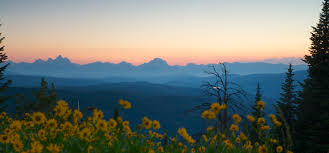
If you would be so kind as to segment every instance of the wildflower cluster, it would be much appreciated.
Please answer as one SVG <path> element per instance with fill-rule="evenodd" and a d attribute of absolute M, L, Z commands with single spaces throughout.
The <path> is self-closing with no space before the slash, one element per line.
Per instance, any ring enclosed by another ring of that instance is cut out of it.
<path fill-rule="evenodd" d="M 219 114 L 220 111 L 224 109 L 226 109 L 227 106 L 225 104 L 221 105 L 218 103 L 215 103 L 211 104 L 211 105 L 209 110 L 207 110 L 203 111 L 201 115 L 201 117 L 209 120 L 215 119 L 217 114 Z"/>
<path fill-rule="evenodd" d="M 256 141 L 248 137 L 251 136 L 251 133 L 248 133 L 248 128 L 244 127 L 243 129 L 239 129 L 239 125 L 242 121 L 242 117 L 238 114 L 231 115 L 232 123 L 228 128 L 229 132 L 219 133 L 214 132 L 214 127 L 210 126 L 207 128 L 207 132 L 202 135 L 202 142 L 207 144 L 202 146 L 204 146 L 208 152 L 246 152 L 269 153 L 280 153 L 284 151 L 284 149 L 279 143 L 277 139 L 271 138 L 270 127 L 267 123 L 266 119 L 263 117 L 258 118 L 251 115 L 246 116 L 247 121 L 247 125 L 254 123 L 257 125 L 255 130 L 256 130 L 257 137 Z M 274 127 L 281 127 L 282 123 L 277 119 L 275 115 L 271 114 L 269 116 Z M 208 120 L 212 117 L 208 117 L 210 112 L 215 112 L 211 110 L 204 111 L 200 116 Z M 263 110 L 265 106 L 265 102 L 258 100 L 256 108 L 260 110 Z M 215 103 L 210 106 L 221 106 L 217 103 Z M 291 151 L 285 150 L 286 153 L 292 153 Z M 212 148 L 217 148 L 213 151 Z M 243 125 L 246 125 L 245 121 Z"/>
<path fill-rule="evenodd" d="M 142 118 L 141 124 L 134 129 L 130 128 L 130 122 L 122 119 L 121 117 L 105 119 L 102 110 L 94 109 L 91 116 L 86 116 L 78 110 L 72 110 L 64 100 L 59 100 L 52 113 L 47 116 L 43 112 L 26 113 L 24 120 L 15 120 L 11 118 L 4 112 L 0 114 L 0 152 L 37 153 L 81 152 L 86 153 L 129 152 L 134 153 L 138 152 L 145 153 L 165 152 L 172 153 L 170 152 L 182 153 L 189 152 L 194 153 L 217 152 L 230 153 L 234 152 L 257 153 L 280 153 L 284 151 L 284 147 L 280 146 L 277 140 L 269 137 L 264 137 L 266 143 L 251 142 L 248 138 L 248 133 L 246 134 L 238 129 L 242 119 L 238 114 L 232 115 L 233 123 L 229 128 L 230 133 L 219 133 L 215 132 L 216 128 L 210 125 L 200 139 L 189 135 L 186 128 L 179 128 L 176 136 L 170 137 L 165 133 L 159 132 L 160 127 L 160 122 L 146 117 Z M 214 102 L 209 110 L 202 113 L 202 117 L 208 120 L 213 119 L 222 109 L 226 109 L 226 105 L 220 105 Z M 264 118 L 260 118 L 256 119 L 249 115 L 248 120 L 252 122 L 256 121 L 260 125 L 265 126 L 266 122 Z M 119 104 L 125 109 L 131 109 L 131 103 L 120 99 Z M 271 115 L 270 117 L 273 124 L 278 124 L 275 116 Z M 287 150 L 286 152 L 292 153 Z"/>

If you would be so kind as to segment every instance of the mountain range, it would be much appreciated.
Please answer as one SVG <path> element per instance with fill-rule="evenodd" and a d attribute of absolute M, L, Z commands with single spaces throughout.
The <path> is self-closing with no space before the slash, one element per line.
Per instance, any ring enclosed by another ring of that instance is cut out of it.
<path fill-rule="evenodd" d="M 60 55 L 54 59 L 50 58 L 47 60 L 38 59 L 31 63 L 21 62 L 17 63 L 9 60 L 10 65 L 8 69 L 8 74 L 22 75 L 46 76 L 68 78 L 110 78 L 134 78 L 138 80 L 146 80 L 150 78 L 161 77 L 181 77 L 188 76 L 201 77 L 206 76 L 205 71 L 209 70 L 209 66 L 214 64 L 196 64 L 190 63 L 184 66 L 176 65 L 170 65 L 164 60 L 160 58 L 156 58 L 146 63 L 136 66 L 130 63 L 122 62 L 117 64 L 108 62 L 96 62 L 80 65 L 82 64 L 73 63 L 67 58 Z M 285 64 L 274 64 L 262 62 L 243 63 L 235 62 L 233 63 L 225 63 L 231 74 L 246 75 L 264 73 L 282 73 L 286 71 L 289 65 Z M 294 70 L 307 70 L 307 65 L 303 64 L 294 65 Z"/>
<path fill-rule="evenodd" d="M 32 63 L 17 63 L 10 61 L 10 65 L 5 78 L 14 81 L 9 89 L 7 94 L 13 96 L 17 94 L 22 94 L 30 97 L 36 92 L 40 85 L 41 78 L 44 77 L 48 83 L 54 83 L 59 98 L 68 101 L 72 107 L 76 107 L 78 101 L 79 101 L 81 109 L 86 111 L 90 107 L 97 107 L 102 109 L 107 118 L 111 117 L 119 99 L 126 99 L 132 102 L 133 108 L 130 113 L 122 115 L 133 123 L 139 123 L 142 116 L 151 116 L 159 120 L 168 131 L 168 133 L 175 134 L 177 130 L 176 127 L 191 127 L 191 132 L 197 132 L 203 127 L 199 111 L 193 112 L 186 116 L 185 112 L 202 103 L 215 101 L 215 99 L 204 95 L 201 85 L 207 81 L 213 81 L 214 77 L 206 75 L 205 71 L 208 69 L 211 64 L 205 65 L 199 65 L 191 63 L 184 66 L 170 65 L 164 60 L 159 58 L 155 58 L 149 62 L 136 66 L 126 62 L 122 62 L 117 64 L 109 63 L 96 62 L 84 65 L 73 63 L 67 58 L 60 56 L 54 59 L 50 58 L 47 60 L 37 60 Z M 279 98 L 281 90 L 281 85 L 284 81 L 288 65 L 284 64 L 273 64 L 261 62 L 256 62 L 252 63 L 225 63 L 228 69 L 231 73 L 228 77 L 230 81 L 237 83 L 247 94 L 248 99 L 241 99 L 240 103 L 244 103 L 247 110 L 254 102 L 255 90 L 258 82 L 261 84 L 262 99 L 267 103 L 266 112 L 272 113 L 274 110 L 273 105 Z M 294 80 L 302 82 L 307 76 L 307 65 L 294 65 Z M 15 102 L 13 98 L 9 106 L 13 111 Z"/>

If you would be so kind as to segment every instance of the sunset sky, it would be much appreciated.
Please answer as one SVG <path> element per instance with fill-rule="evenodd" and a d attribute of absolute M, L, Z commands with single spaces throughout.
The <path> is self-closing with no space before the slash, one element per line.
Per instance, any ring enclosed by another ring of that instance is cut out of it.
<path fill-rule="evenodd" d="M 4 43 L 9 59 L 17 62 L 22 61 L 31 62 L 38 58 L 45 59 L 49 57 L 53 58 L 60 54 L 69 58 L 74 62 L 82 64 L 97 61 L 118 63 L 124 60 L 136 64 L 147 62 L 156 57 L 164 58 L 171 65 L 177 64 L 182 65 L 192 62 L 199 64 L 213 63 L 219 60 L 228 62 L 237 61 L 254 61 L 269 58 L 294 57 L 301 57 L 307 53 L 310 43 L 309 39 L 312 26 L 317 23 L 321 7 L 321 0 L 0 0 L 0 23 L 2 23 L 0 30 L 6 38 Z"/>

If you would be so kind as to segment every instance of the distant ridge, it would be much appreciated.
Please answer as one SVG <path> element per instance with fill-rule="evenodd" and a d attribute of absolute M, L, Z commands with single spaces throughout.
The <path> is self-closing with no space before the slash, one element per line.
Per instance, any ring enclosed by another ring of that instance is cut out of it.
<path fill-rule="evenodd" d="M 264 61 L 265 63 L 278 64 L 286 64 L 301 65 L 305 65 L 305 62 L 302 61 L 302 57 L 288 57 L 284 58 L 277 58 L 265 59 Z"/>
<path fill-rule="evenodd" d="M 67 58 L 60 55 L 54 59 L 50 58 L 46 60 L 38 59 L 31 63 L 21 62 L 17 63 L 10 61 L 11 65 L 8 69 L 8 73 L 26 75 L 35 75 L 72 78 L 95 78 L 118 77 L 157 77 L 161 76 L 165 77 L 182 76 L 205 76 L 204 71 L 208 70 L 211 64 L 206 65 L 202 64 L 201 65 L 190 63 L 184 66 L 176 65 L 170 65 L 164 60 L 160 58 L 155 58 L 152 60 L 143 64 L 135 66 L 130 63 L 123 61 L 117 64 L 108 62 L 95 62 L 87 64 L 79 64 L 73 63 Z M 255 62 L 243 63 L 236 62 L 232 63 L 225 63 L 232 74 L 244 75 L 260 73 L 284 73 L 289 66 L 286 64 L 274 64 L 263 62 Z M 303 64 L 293 66 L 295 70 L 306 70 L 307 66 Z"/>

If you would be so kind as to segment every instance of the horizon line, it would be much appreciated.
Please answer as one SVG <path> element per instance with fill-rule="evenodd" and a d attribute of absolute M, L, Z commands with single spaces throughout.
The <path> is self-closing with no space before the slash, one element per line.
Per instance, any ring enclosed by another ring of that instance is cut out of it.
<path fill-rule="evenodd" d="M 46 62 L 49 60 L 55 60 L 58 58 L 68 59 L 72 64 L 85 65 L 91 64 L 94 63 L 105 63 L 116 64 L 125 63 L 130 64 L 134 66 L 139 66 L 148 63 L 157 59 L 163 60 L 167 65 L 172 66 L 186 66 L 190 64 L 199 65 L 207 65 L 216 64 L 216 63 L 208 63 L 204 64 L 202 63 L 200 64 L 192 62 L 189 62 L 185 64 L 169 64 L 165 58 L 159 57 L 155 57 L 152 59 L 143 63 L 139 64 L 135 64 L 125 60 L 119 61 L 121 62 L 102 61 L 94 61 L 86 63 L 81 63 L 73 61 L 69 58 L 60 54 L 55 57 L 56 58 L 51 57 L 45 58 L 38 58 L 31 61 L 21 60 L 8 60 L 8 62 L 21 63 L 30 63 L 30 64 L 34 63 L 38 60 L 42 60 L 42 61 Z M 221 62 L 219 59 L 217 63 L 258 63 L 278 64 L 283 64 L 288 65 L 288 63 L 290 63 L 294 65 L 305 65 L 301 60 L 303 57 L 292 56 L 290 57 L 283 57 L 265 58 L 261 60 L 249 60 L 231 61 L 232 62 L 225 61 Z M 294 64 L 295 61 L 283 63 L 282 61 L 280 62 L 279 60 L 283 60 L 284 59 L 291 59 L 295 60 L 300 59 L 300 62 L 301 63 Z M 267 60 L 277 60 L 276 62 L 272 61 L 274 62 L 266 61 Z"/>

